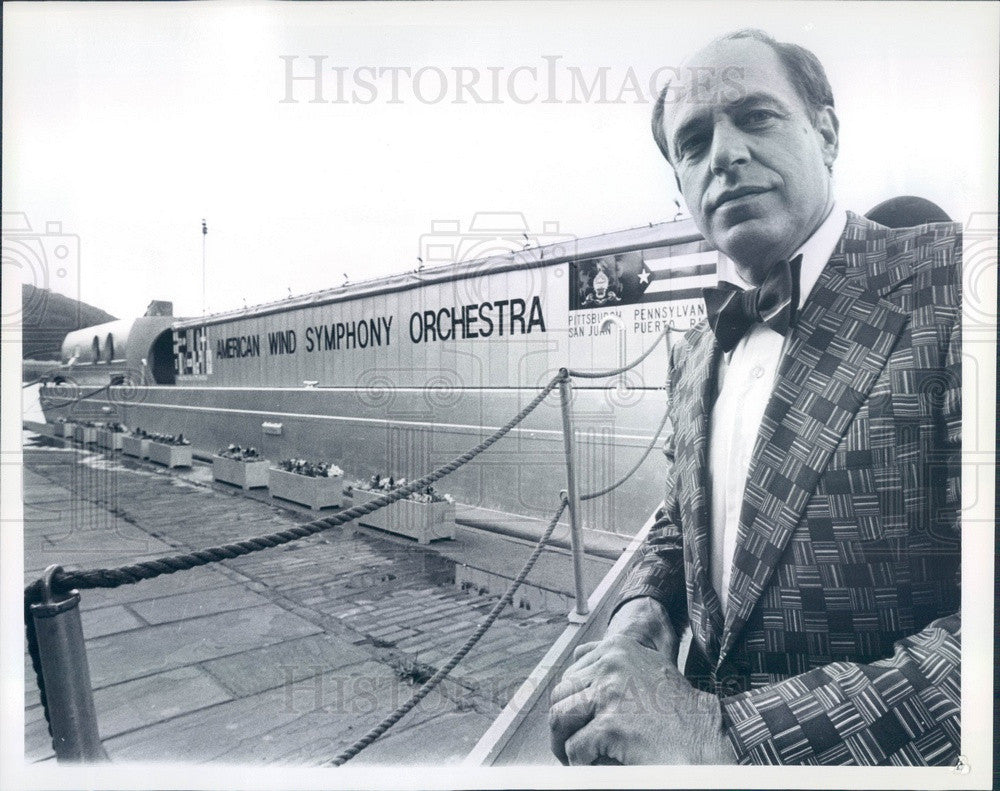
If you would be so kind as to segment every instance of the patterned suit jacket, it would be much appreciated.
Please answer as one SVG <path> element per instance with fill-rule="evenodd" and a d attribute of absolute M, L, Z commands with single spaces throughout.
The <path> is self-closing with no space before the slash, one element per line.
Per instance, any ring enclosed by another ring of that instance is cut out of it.
<path fill-rule="evenodd" d="M 803 308 L 787 342 L 754 450 L 743 501 L 725 619 L 711 581 L 708 452 L 708 427 L 721 351 L 705 321 L 693 328 L 671 354 L 669 413 L 673 432 L 665 447 L 671 463 L 664 506 L 625 584 L 619 601 L 649 595 L 664 603 L 678 632 L 689 623 L 694 637 L 685 671 L 692 683 L 719 694 L 728 734 L 742 764 L 954 764 L 960 746 L 960 549 L 958 523 L 961 403 L 961 226 L 950 223 L 891 230 L 849 213 L 845 232 Z"/>

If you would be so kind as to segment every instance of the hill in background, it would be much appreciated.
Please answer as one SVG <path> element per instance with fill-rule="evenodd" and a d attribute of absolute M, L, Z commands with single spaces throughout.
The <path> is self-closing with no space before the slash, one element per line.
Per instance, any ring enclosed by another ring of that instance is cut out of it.
<path fill-rule="evenodd" d="M 62 343 L 66 335 L 73 330 L 115 320 L 116 317 L 98 308 L 54 292 L 27 284 L 22 284 L 22 357 L 27 360 L 59 360 Z"/>

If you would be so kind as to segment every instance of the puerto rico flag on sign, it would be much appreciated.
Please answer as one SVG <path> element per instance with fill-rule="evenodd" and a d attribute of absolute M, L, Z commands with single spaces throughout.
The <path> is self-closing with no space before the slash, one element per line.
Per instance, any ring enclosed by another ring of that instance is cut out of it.
<path fill-rule="evenodd" d="M 569 284 L 569 310 L 579 310 L 645 303 L 695 299 L 701 299 L 703 287 L 716 285 L 718 264 L 720 254 L 716 251 L 677 254 L 664 247 L 608 255 L 571 262 Z"/>

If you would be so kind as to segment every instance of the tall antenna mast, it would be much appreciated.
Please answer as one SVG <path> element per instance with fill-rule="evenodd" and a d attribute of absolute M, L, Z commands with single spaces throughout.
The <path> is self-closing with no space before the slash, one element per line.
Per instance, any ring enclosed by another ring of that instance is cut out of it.
<path fill-rule="evenodd" d="M 202 317 L 204 318 L 206 314 L 206 256 L 207 226 L 206 220 L 202 218 L 202 233 L 203 237 L 202 246 Z"/>
<path fill-rule="evenodd" d="M 208 350 L 207 340 L 206 305 L 206 262 L 207 232 L 207 224 L 205 218 L 202 218 L 202 312 L 203 324 L 199 341 L 200 373 L 207 375 L 208 371 L 207 348 Z"/>

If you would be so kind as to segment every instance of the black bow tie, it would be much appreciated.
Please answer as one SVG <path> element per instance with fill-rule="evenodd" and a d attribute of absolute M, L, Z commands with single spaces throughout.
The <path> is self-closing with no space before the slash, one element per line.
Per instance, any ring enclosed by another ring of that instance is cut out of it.
<path fill-rule="evenodd" d="M 763 323 L 782 335 L 786 335 L 794 320 L 799 300 L 799 286 L 801 254 L 789 261 L 781 261 L 772 267 L 759 287 L 745 290 L 729 282 L 721 281 L 717 287 L 704 288 L 703 293 L 709 323 L 724 351 L 729 352 L 736 346 L 752 325 L 758 322 Z"/>

